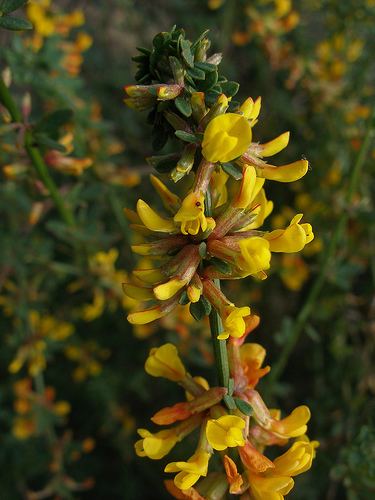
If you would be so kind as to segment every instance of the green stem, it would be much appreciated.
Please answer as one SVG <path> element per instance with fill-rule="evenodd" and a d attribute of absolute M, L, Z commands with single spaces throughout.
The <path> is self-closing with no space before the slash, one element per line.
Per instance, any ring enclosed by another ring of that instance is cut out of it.
<path fill-rule="evenodd" d="M 221 319 L 219 315 L 216 310 L 212 309 L 209 318 L 213 348 L 215 357 L 215 362 L 216 366 L 219 385 L 227 388 L 229 383 L 229 366 L 227 349 L 225 340 L 219 340 L 217 337 L 223 330 Z M 220 281 L 215 279 L 215 285 L 220 288 Z"/>
<path fill-rule="evenodd" d="M 217 337 L 223 330 L 221 318 L 217 311 L 213 307 L 209 317 L 209 318 L 212 341 L 218 380 L 220 386 L 228 388 L 230 374 L 229 369 L 228 353 L 225 340 L 219 340 Z M 207 189 L 205 200 L 206 214 L 208 216 L 212 216 L 212 202 L 210 189 Z M 220 289 L 220 280 L 214 280 L 216 286 Z"/>
<path fill-rule="evenodd" d="M 349 216 L 349 208 L 352 202 L 353 197 L 357 190 L 360 174 L 372 141 L 373 123 L 375 115 L 375 107 L 370 118 L 366 134 L 350 177 L 348 187 L 346 194 L 346 202 L 347 210 L 343 211 L 330 240 L 329 244 L 320 267 L 320 272 L 313 284 L 308 295 L 305 303 L 297 317 L 287 342 L 283 347 L 277 361 L 274 365 L 268 379 L 270 392 L 282 374 L 295 347 L 304 329 L 307 322 L 315 308 L 315 303 L 324 285 L 326 278 L 328 269 L 337 247 L 340 241 Z"/>
<path fill-rule="evenodd" d="M 27 131 L 25 135 L 25 149 L 33 165 L 44 185 L 48 191 L 50 196 L 53 200 L 63 220 L 70 226 L 75 226 L 74 216 L 63 200 L 54 181 L 50 175 L 49 171 L 38 148 L 33 145 L 33 140 L 31 132 Z M 10 114 L 13 122 L 18 123 L 22 123 L 23 118 L 10 93 L 2 78 L 0 76 L 0 102 L 6 107 Z"/>

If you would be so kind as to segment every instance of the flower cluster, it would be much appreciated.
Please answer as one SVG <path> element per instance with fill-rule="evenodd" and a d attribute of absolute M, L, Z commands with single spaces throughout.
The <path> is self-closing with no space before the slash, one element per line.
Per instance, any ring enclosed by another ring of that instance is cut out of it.
<path fill-rule="evenodd" d="M 269 372 L 270 366 L 262 367 L 265 356 L 265 349 L 257 343 L 243 343 L 244 338 L 231 340 L 228 347 L 233 385 L 230 395 L 224 387 L 210 387 L 203 377 L 193 377 L 188 373 L 173 344 L 166 344 L 151 350 L 145 364 L 145 370 L 151 376 L 164 378 L 177 383 L 185 389 L 186 400 L 160 410 L 150 419 L 157 425 L 175 425 L 153 433 L 145 429 L 137 429 L 141 438 L 135 445 L 137 456 L 160 460 L 167 455 L 175 445 L 198 428 L 200 429 L 197 447 L 194 453 L 188 460 L 168 463 L 165 468 L 166 473 L 176 473 L 173 484 L 189 498 L 210 498 L 214 491 L 228 490 L 232 494 L 240 495 L 248 491 L 252 498 L 266 499 L 277 494 L 280 499 L 291 490 L 294 484 L 293 477 L 310 469 L 318 443 L 307 438 L 305 434 L 310 416 L 310 412 L 307 406 L 296 407 L 288 416 L 281 418 L 280 410 L 269 410 L 255 388 L 260 378 Z M 215 451 L 223 452 L 221 456 L 226 475 L 218 477 L 215 472 L 208 473 L 209 462 Z M 290 440 L 294 440 L 287 451 L 272 461 L 264 455 L 264 449 L 270 445 L 285 446 Z M 236 409 L 229 410 L 223 405 L 228 398 L 238 403 Z M 237 448 L 239 460 L 234 460 L 230 448 Z M 200 478 L 205 478 L 199 484 L 199 492 L 193 487 Z M 173 491 L 173 487 L 166 481 L 168 489 Z"/>
<path fill-rule="evenodd" d="M 220 281 L 252 277 L 259 280 L 267 279 L 273 253 L 296 254 L 315 238 L 310 224 L 302 221 L 303 213 L 294 214 L 286 227 L 270 231 L 261 228 L 273 209 L 273 203 L 266 196 L 266 181 L 294 182 L 308 172 L 308 162 L 303 159 L 278 167 L 267 160 L 285 148 L 289 141 L 289 131 L 263 144 L 253 140 L 253 129 L 260 117 L 261 99 L 247 98 L 241 105 L 232 99 L 238 88 L 219 74 L 218 67 L 221 58 L 218 54 L 207 58 L 208 41 L 204 35 L 192 44 L 185 40 L 183 32 L 174 29 L 171 33 L 162 33 L 155 37 L 152 52 L 142 48 L 143 55 L 135 59 L 140 67 L 137 77 L 141 84 L 125 86 L 125 103 L 134 110 L 150 110 L 149 118 L 155 125 L 169 123 L 164 141 L 176 136 L 182 146 L 180 152 L 150 157 L 149 162 L 160 172 L 168 172 L 175 183 L 185 177 L 185 189 L 176 193 L 157 177 L 151 174 L 151 182 L 163 205 L 163 210 L 154 209 L 142 199 L 138 200 L 136 210 L 124 209 L 138 238 L 131 250 L 152 263 L 148 268 L 138 267 L 123 285 L 124 294 L 142 304 L 127 316 L 133 325 L 145 325 L 165 316 L 178 306 L 188 304 L 191 315 L 198 321 L 209 315 L 220 386 L 210 387 L 204 378 L 190 376 L 178 355 L 176 347 L 170 343 L 152 349 L 145 365 L 147 374 L 176 382 L 186 390 L 186 400 L 160 410 L 150 419 L 157 425 L 175 425 L 154 433 L 144 429 L 137 430 L 141 438 L 134 447 L 138 456 L 161 459 L 189 434 L 199 428 L 198 446 L 188 461 L 171 462 L 165 466 L 165 473 L 176 473 L 173 486 L 167 481 L 167 488 L 177 498 L 195 498 L 223 498 L 226 492 L 239 495 L 247 493 L 255 499 L 282 498 L 293 488 L 293 477 L 310 468 L 317 444 L 308 440 L 306 433 L 310 412 L 307 406 L 299 406 L 283 419 L 279 410 L 269 410 L 255 387 L 259 379 L 268 373 L 270 367 L 262 367 L 266 351 L 257 343 L 244 343 L 247 335 L 259 324 L 259 318 L 246 306 L 236 306 L 221 290 Z M 262 453 L 268 445 L 285 446 L 291 439 L 295 440 L 285 453 L 272 461 Z M 210 459 L 215 451 L 221 452 L 224 474 L 208 472 Z M 160 68 L 155 71 L 155 62 L 160 57 Z M 237 448 L 238 454 L 229 453 L 229 448 Z M 219 85 L 213 84 L 212 73 Z"/>
<path fill-rule="evenodd" d="M 220 291 L 215 283 L 217 279 L 236 279 L 250 276 L 265 280 L 273 253 L 295 253 L 303 249 L 314 237 L 310 223 L 301 223 L 302 214 L 295 215 L 286 228 L 263 232 L 260 228 L 273 208 L 273 203 L 267 199 L 264 187 L 266 179 L 284 182 L 291 182 L 300 178 L 307 172 L 308 162 L 303 160 L 277 167 L 269 163 L 264 159 L 277 153 L 287 146 L 290 137 L 288 131 L 263 145 L 252 141 L 252 127 L 257 121 L 260 109 L 260 97 L 255 102 L 250 97 L 233 113 L 224 113 L 228 106 L 228 98 L 222 93 L 216 103 L 195 125 L 198 130 L 205 119 L 206 126 L 203 131 L 201 144 L 193 145 L 201 157 L 189 192 L 182 199 L 174 193 L 157 177 L 151 175 L 151 181 L 169 215 L 160 214 L 141 199 L 137 204 L 137 211 L 126 210 L 134 230 L 143 235 L 147 242 L 133 245 L 133 251 L 157 262 L 150 269 L 134 269 L 132 281 L 123 285 L 125 294 L 139 301 L 152 301 L 150 306 L 132 313 L 127 317 L 132 324 L 145 324 L 161 317 L 173 310 L 180 303 L 198 304 L 207 310 L 212 306 L 218 311 L 224 323 L 224 331 L 219 338 L 226 338 L 230 335 L 240 337 L 246 332 L 246 318 L 250 317 L 249 307 L 238 308 Z M 240 178 L 229 185 L 230 173 Z M 207 117 L 215 107 L 216 111 L 211 121 Z"/>

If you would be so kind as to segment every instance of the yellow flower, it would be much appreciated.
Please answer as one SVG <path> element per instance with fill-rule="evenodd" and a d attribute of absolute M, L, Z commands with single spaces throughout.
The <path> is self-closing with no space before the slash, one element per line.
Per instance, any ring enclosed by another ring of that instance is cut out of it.
<path fill-rule="evenodd" d="M 152 459 L 160 459 L 167 455 L 177 442 L 178 440 L 178 436 L 174 429 L 168 429 L 160 431 L 154 434 L 145 429 L 138 429 L 138 433 L 142 438 L 135 443 L 135 450 L 137 455 L 141 457 L 147 456 Z"/>
<path fill-rule="evenodd" d="M 281 437 L 289 438 L 296 437 L 300 436 L 306 433 L 307 427 L 307 423 L 310 419 L 311 415 L 310 411 L 308 407 L 303 405 L 294 409 L 289 416 L 281 420 L 273 420 L 270 429 L 273 432 L 277 434 Z"/>
<path fill-rule="evenodd" d="M 245 334 L 246 324 L 244 318 L 250 315 L 250 308 L 249 306 L 238 308 L 233 305 L 230 305 L 223 308 L 223 309 L 220 313 L 222 317 L 224 330 L 217 338 L 221 340 L 226 340 L 229 336 L 237 338 L 241 337 Z"/>
<path fill-rule="evenodd" d="M 294 486 L 294 482 L 292 478 L 287 476 L 267 477 L 249 473 L 250 488 L 253 500 L 283 500 L 285 495 L 289 493 Z"/>
<path fill-rule="evenodd" d="M 186 374 L 186 371 L 178 355 L 176 347 L 172 343 L 167 343 L 160 347 L 151 349 L 145 364 L 145 371 L 150 375 L 157 377 L 163 377 L 176 382 L 183 380 Z"/>
<path fill-rule="evenodd" d="M 182 202 L 180 209 L 177 212 L 174 217 L 174 221 L 181 224 L 181 232 L 186 235 L 188 234 L 197 235 L 200 229 L 204 232 L 209 228 L 213 229 L 215 225 L 213 219 L 204 217 L 204 194 L 200 192 L 191 191 Z"/>
<path fill-rule="evenodd" d="M 260 112 L 261 106 L 261 97 L 258 97 L 255 101 L 250 97 L 248 97 L 240 107 L 240 111 L 247 120 L 249 120 L 251 126 L 255 125 L 256 122 Z"/>
<path fill-rule="evenodd" d="M 298 441 L 293 444 L 289 450 L 273 461 L 274 467 L 267 470 L 262 474 L 258 474 L 248 471 L 250 486 L 252 497 L 256 500 L 265 500 L 272 499 L 283 500 L 285 495 L 289 493 L 294 486 L 294 482 L 291 476 L 296 476 L 310 469 L 315 454 L 316 442 L 311 442 L 307 441 Z"/>
<path fill-rule="evenodd" d="M 177 462 L 172 462 L 167 465 L 164 470 L 166 472 L 178 472 L 174 479 L 174 482 L 177 487 L 182 490 L 186 490 L 195 484 L 201 476 L 207 476 L 208 464 L 211 454 L 203 450 L 199 450 L 186 462 L 181 461 Z"/>
<path fill-rule="evenodd" d="M 228 162 L 242 155 L 247 149 L 251 141 L 252 136 L 251 127 L 247 119 L 243 115 L 232 113 L 227 113 L 218 116 L 211 120 L 205 130 L 202 145 L 202 154 L 206 160 L 214 163 L 219 161 L 222 162 Z"/>
<path fill-rule="evenodd" d="M 264 235 L 264 237 L 269 241 L 269 245 L 271 252 L 279 252 L 292 253 L 301 251 L 305 246 L 307 244 L 313 240 L 314 236 L 311 225 L 306 223 L 300 225 L 299 223 L 303 216 L 303 214 L 297 214 L 292 220 L 289 226 L 285 229 L 279 229 Z"/>
<path fill-rule="evenodd" d="M 280 182 L 293 182 L 303 177 L 307 173 L 309 164 L 307 160 L 299 160 L 289 164 L 276 167 L 276 166 L 268 164 L 256 165 L 257 176 L 263 178 Z"/>
<path fill-rule="evenodd" d="M 172 219 L 167 219 L 160 216 L 146 203 L 140 199 L 137 203 L 137 212 L 142 222 L 146 227 L 152 231 L 164 232 L 171 233 L 175 231 L 176 227 Z"/>
<path fill-rule="evenodd" d="M 268 366 L 261 368 L 264 361 L 266 355 L 266 351 L 260 344 L 254 343 L 244 343 L 240 348 L 240 357 L 242 366 L 247 380 L 247 384 L 250 388 L 254 388 L 258 382 L 260 378 L 267 374 L 270 370 L 270 366 Z"/>
<path fill-rule="evenodd" d="M 239 242 L 241 253 L 240 266 L 242 270 L 249 274 L 253 275 L 270 268 L 271 255 L 269 242 L 261 237 L 256 236 L 244 239 Z"/>
<path fill-rule="evenodd" d="M 224 450 L 228 447 L 244 446 L 245 442 L 243 435 L 243 430 L 245 427 L 245 421 L 240 417 L 233 415 L 225 415 L 216 419 L 212 419 L 208 420 L 206 430 L 206 436 L 209 443 L 213 449 L 220 451 Z"/>
<path fill-rule="evenodd" d="M 127 316 L 127 320 L 132 324 L 137 325 L 143 325 L 151 322 L 161 318 L 167 313 L 161 310 L 159 306 L 155 306 L 144 310 L 131 313 Z"/>
<path fill-rule="evenodd" d="M 312 463 L 315 453 L 313 442 L 296 441 L 285 453 L 274 460 L 275 467 L 272 471 L 272 474 L 286 476 L 296 476 L 306 471 L 311 468 Z"/>

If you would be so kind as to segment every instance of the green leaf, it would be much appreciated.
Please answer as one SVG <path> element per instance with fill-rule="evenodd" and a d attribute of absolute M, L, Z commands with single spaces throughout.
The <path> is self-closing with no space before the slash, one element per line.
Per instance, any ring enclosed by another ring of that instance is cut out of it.
<path fill-rule="evenodd" d="M 210 261 L 211 264 L 219 271 L 224 274 L 229 275 L 231 274 L 232 270 L 230 264 L 220 259 L 216 258 L 211 258 Z"/>
<path fill-rule="evenodd" d="M 179 304 L 182 305 L 187 305 L 190 301 L 190 300 L 188 296 L 186 291 L 183 291 L 179 300 Z"/>
<path fill-rule="evenodd" d="M 204 71 L 207 73 L 212 72 L 217 70 L 217 66 L 213 64 L 204 62 L 197 62 L 196 64 L 195 62 L 195 67 Z"/>
<path fill-rule="evenodd" d="M 163 49 L 164 45 L 168 38 L 166 35 L 170 35 L 169 34 L 161 32 L 162 33 L 158 33 L 154 38 L 152 43 L 153 43 L 154 48 L 158 51 Z"/>
<path fill-rule="evenodd" d="M 47 149 L 51 149 L 56 150 L 62 152 L 66 152 L 66 148 L 63 145 L 49 137 L 47 134 L 43 133 L 36 133 L 32 135 L 35 141 L 36 141 L 38 145 L 46 147 Z"/>
<path fill-rule="evenodd" d="M 170 65 L 174 78 L 175 82 L 181 85 L 184 83 L 184 71 L 185 71 L 181 63 L 176 57 L 170 55 L 169 60 Z"/>
<path fill-rule="evenodd" d="M 237 408 L 244 414 L 248 416 L 252 415 L 253 414 L 253 410 L 250 404 L 243 400 L 239 398 L 233 398 Z"/>
<path fill-rule="evenodd" d="M 192 316 L 198 321 L 202 320 L 204 317 L 209 315 L 211 311 L 211 305 L 207 299 L 205 297 L 201 296 L 198 302 L 192 303 L 190 305 L 189 309 Z"/>
<path fill-rule="evenodd" d="M 199 301 L 195 303 L 190 303 L 189 309 L 190 313 L 194 318 L 197 321 L 199 321 L 203 319 L 205 315 L 205 310 L 201 301 Z"/>
<path fill-rule="evenodd" d="M 10 30 L 14 31 L 18 31 L 29 30 L 33 29 L 33 25 L 28 21 L 24 19 L 16 17 L 8 16 L 2 16 L 4 17 L 0 17 L 0 27 Z"/>
<path fill-rule="evenodd" d="M 4 14 L 8 14 L 18 9 L 27 3 L 27 0 L 3 0 L 0 4 L 0 11 Z"/>
<path fill-rule="evenodd" d="M 211 313 L 212 307 L 210 302 L 202 295 L 200 298 L 199 302 L 202 304 L 205 311 L 205 315 L 207 316 Z"/>
<path fill-rule="evenodd" d="M 199 254 L 201 257 L 202 258 L 206 258 L 207 254 L 207 246 L 205 242 L 204 241 L 200 243 L 199 248 Z"/>
<path fill-rule="evenodd" d="M 178 96 L 174 101 L 176 107 L 181 113 L 182 114 L 187 117 L 190 117 L 192 113 L 192 109 L 190 101 L 186 98 L 182 96 Z"/>
<path fill-rule="evenodd" d="M 206 75 L 204 71 L 198 68 L 195 67 L 188 70 L 188 74 L 193 78 L 199 80 L 205 80 L 205 77 Z"/>
<path fill-rule="evenodd" d="M 167 154 L 169 155 L 151 156 L 146 159 L 148 163 L 152 166 L 160 173 L 166 173 L 171 171 L 175 167 L 177 162 L 179 158 L 179 155 L 173 154 Z"/>
<path fill-rule="evenodd" d="M 222 168 L 225 172 L 236 180 L 238 180 L 242 179 L 242 172 L 239 167 L 232 163 L 228 162 L 224 163 L 221 163 Z"/>
<path fill-rule="evenodd" d="M 187 40 L 182 39 L 180 42 L 181 52 L 182 57 L 185 62 L 190 68 L 194 68 L 194 56 L 191 51 L 191 42 Z"/>
<path fill-rule="evenodd" d="M 232 97 L 237 94 L 237 93 L 239 89 L 239 84 L 236 82 L 232 81 L 229 81 L 221 83 L 221 88 L 223 93 L 228 97 Z"/>
<path fill-rule="evenodd" d="M 217 82 L 218 77 L 218 73 L 216 70 L 206 74 L 206 77 L 204 81 L 199 81 L 199 89 L 203 91 L 207 91 L 211 89 L 212 89 Z"/>
<path fill-rule="evenodd" d="M 200 42 L 204 39 L 209 32 L 210 30 L 208 29 L 204 31 L 203 31 L 199 37 L 195 40 L 191 47 L 193 51 L 196 47 L 197 47 Z"/>
<path fill-rule="evenodd" d="M 198 140 L 194 134 L 186 132 L 182 130 L 178 130 L 174 132 L 176 136 L 177 137 L 185 142 L 194 143 Z"/>
<path fill-rule="evenodd" d="M 234 400 L 231 396 L 227 395 L 226 394 L 223 398 L 223 400 L 225 404 L 229 410 L 236 410 L 237 408 L 237 407 Z"/>

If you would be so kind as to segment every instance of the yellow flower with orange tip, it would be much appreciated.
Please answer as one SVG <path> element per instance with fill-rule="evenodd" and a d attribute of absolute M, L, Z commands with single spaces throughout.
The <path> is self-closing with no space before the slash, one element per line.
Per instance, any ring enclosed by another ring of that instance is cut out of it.
<path fill-rule="evenodd" d="M 135 450 L 137 455 L 141 457 L 148 457 L 156 460 L 162 458 L 170 452 L 177 442 L 179 442 L 192 432 L 202 423 L 202 416 L 198 414 L 190 417 L 181 423 L 171 428 L 154 433 L 154 434 L 145 429 L 138 429 L 137 432 L 142 438 L 135 443 Z"/>
<path fill-rule="evenodd" d="M 272 499 L 283 500 L 285 495 L 289 493 L 295 484 L 292 477 L 300 474 L 310 469 L 315 453 L 315 445 L 310 442 L 302 441 L 296 441 L 285 453 L 274 460 L 274 468 L 267 469 L 263 474 L 257 474 L 251 471 L 248 471 L 250 490 L 254 499 L 259 500 L 267 500 Z"/>
<path fill-rule="evenodd" d="M 167 465 L 164 470 L 166 472 L 178 472 L 174 479 L 174 482 L 177 487 L 182 490 L 186 490 L 195 484 L 201 476 L 206 477 L 208 469 L 208 464 L 211 454 L 205 450 L 199 449 L 189 458 L 187 462 L 180 461 L 178 462 L 172 462 Z"/>
<path fill-rule="evenodd" d="M 227 305 L 221 312 L 223 323 L 224 331 L 218 335 L 218 340 L 224 340 L 232 336 L 237 338 L 242 336 L 245 333 L 246 325 L 244 318 L 250 315 L 250 308 L 249 306 L 238 308 L 233 305 Z"/>
<path fill-rule="evenodd" d="M 278 229 L 264 235 L 264 236 L 269 242 L 271 252 L 277 252 L 292 253 L 301 251 L 305 246 L 307 244 L 313 240 L 314 236 L 311 225 L 307 223 L 299 224 L 304 214 L 297 214 L 292 220 L 286 229 Z"/>
<path fill-rule="evenodd" d="M 202 154 L 206 160 L 214 163 L 219 162 L 228 162 L 239 157 L 247 150 L 252 138 L 251 127 L 247 119 L 242 115 L 234 113 L 226 113 L 213 118 L 209 123 L 205 130 L 202 145 Z"/>
<path fill-rule="evenodd" d="M 254 343 L 247 343 L 240 346 L 240 357 L 244 372 L 247 382 L 248 387 L 254 388 L 257 384 L 260 378 L 266 375 L 270 370 L 270 365 L 263 368 L 261 368 L 264 361 L 266 355 L 266 351 L 260 344 Z"/>
<path fill-rule="evenodd" d="M 232 494 L 237 494 L 241 492 L 241 488 L 243 484 L 243 480 L 242 475 L 238 473 L 236 464 L 228 455 L 224 455 L 224 466 L 227 478 L 229 485 L 229 492 Z"/>
<path fill-rule="evenodd" d="M 163 377 L 176 382 L 183 380 L 186 375 L 186 370 L 182 363 L 181 359 L 178 355 L 176 347 L 172 343 L 167 343 L 160 347 L 151 349 L 145 364 L 145 369 L 148 374 L 157 377 Z"/>
<path fill-rule="evenodd" d="M 233 415 L 225 415 L 215 419 L 208 420 L 206 430 L 206 436 L 209 443 L 213 449 L 220 451 L 224 450 L 229 447 L 243 446 L 245 443 L 243 433 L 245 426 L 245 421 L 240 417 Z"/>

